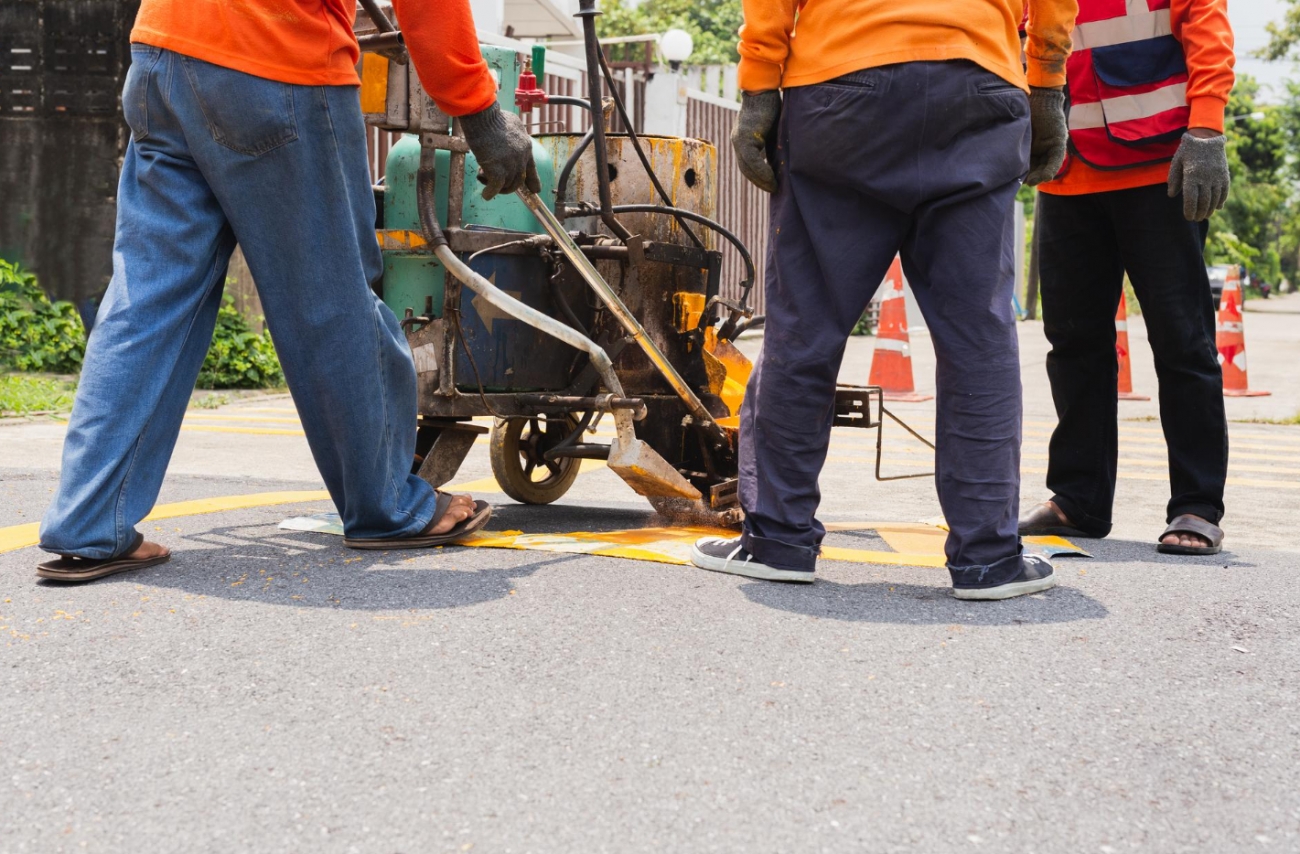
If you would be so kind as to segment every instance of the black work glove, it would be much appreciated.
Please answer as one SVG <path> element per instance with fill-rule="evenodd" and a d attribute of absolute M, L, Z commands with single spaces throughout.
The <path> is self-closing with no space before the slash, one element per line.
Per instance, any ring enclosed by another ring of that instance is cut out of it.
<path fill-rule="evenodd" d="M 1202 139 L 1186 132 L 1169 167 L 1168 194 L 1171 199 L 1182 193 L 1184 216 L 1189 221 L 1204 221 L 1214 212 L 1223 207 L 1229 195 L 1230 175 L 1226 152 L 1226 139 L 1224 134 Z"/>
<path fill-rule="evenodd" d="M 1049 88 L 1031 87 L 1029 96 L 1030 106 L 1031 132 L 1030 169 L 1023 183 L 1033 186 L 1049 181 L 1059 172 L 1066 154 L 1068 131 L 1066 118 L 1064 93 L 1062 88 Z"/>
<path fill-rule="evenodd" d="M 488 201 L 500 193 L 512 194 L 525 184 L 534 193 L 540 192 L 541 187 L 533 157 L 532 139 L 518 115 L 503 111 L 495 102 L 487 109 L 461 118 L 460 122 L 467 144 L 477 159 L 480 169 L 478 180 L 484 185 L 483 198 Z"/>
<path fill-rule="evenodd" d="M 778 188 L 773 168 L 767 157 L 768 142 L 776 130 L 782 98 L 778 89 L 753 93 L 745 92 L 742 96 L 742 105 L 734 126 L 731 139 L 741 172 L 752 184 L 769 193 L 775 193 Z"/>

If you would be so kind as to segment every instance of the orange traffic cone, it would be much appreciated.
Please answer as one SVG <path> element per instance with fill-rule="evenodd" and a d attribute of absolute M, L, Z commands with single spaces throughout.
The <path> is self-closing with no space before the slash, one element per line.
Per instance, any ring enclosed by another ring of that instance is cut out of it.
<path fill-rule="evenodd" d="M 1118 363 L 1118 399 L 1123 400 L 1134 400 L 1143 401 L 1150 400 L 1150 396 L 1140 395 L 1133 392 L 1129 342 L 1127 326 L 1126 297 L 1122 290 L 1115 319 L 1116 335 L 1116 348 Z"/>
<path fill-rule="evenodd" d="M 889 270 L 884 283 L 876 345 L 871 366 L 869 384 L 883 388 L 885 400 L 917 402 L 933 399 L 932 395 L 917 394 L 914 384 L 903 286 L 904 282 L 900 260 L 896 257 Z"/>
<path fill-rule="evenodd" d="M 1224 396 L 1265 396 L 1272 393 L 1268 391 L 1250 390 L 1248 385 L 1244 323 L 1241 310 L 1241 290 L 1238 269 L 1233 265 L 1226 276 L 1216 326 L 1216 345 L 1219 354 L 1218 358 L 1222 371 Z"/>

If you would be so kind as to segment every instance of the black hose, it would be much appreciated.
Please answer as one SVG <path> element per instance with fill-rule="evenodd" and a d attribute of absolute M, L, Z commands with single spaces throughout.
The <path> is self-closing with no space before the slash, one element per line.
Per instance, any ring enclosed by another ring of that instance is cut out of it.
<path fill-rule="evenodd" d="M 658 178 L 643 148 L 615 84 L 612 74 L 602 50 L 599 53 L 599 61 L 604 76 L 607 82 L 617 110 L 633 146 L 652 184 L 665 204 L 671 206 L 673 201 Z M 686 223 L 685 218 L 677 216 L 678 223 L 694 244 L 700 249 L 704 248 L 702 241 Z"/>
<path fill-rule="evenodd" d="M 556 198 L 555 209 L 558 217 L 564 219 L 564 200 L 566 195 L 568 182 L 572 172 L 581 156 L 594 138 L 594 129 L 588 131 L 569 155 L 559 176 L 556 186 Z"/>
<path fill-rule="evenodd" d="M 546 102 L 549 105 L 576 106 L 591 111 L 593 106 L 587 101 L 580 98 L 569 96 L 549 95 Z"/>
<path fill-rule="evenodd" d="M 417 208 L 422 231 L 431 251 L 441 246 L 449 245 L 438 220 L 436 209 L 436 191 L 435 176 L 436 150 L 429 146 L 422 146 L 417 174 Z"/>
<path fill-rule="evenodd" d="M 595 17 L 600 14 L 596 7 L 596 0 L 580 0 L 580 10 L 576 16 L 582 18 L 586 53 L 588 96 L 590 104 L 597 168 L 601 219 L 614 235 L 624 242 L 631 238 L 631 234 L 617 219 L 613 211 L 612 197 L 609 183 L 608 158 L 601 100 L 600 48 L 595 27 Z"/>
<path fill-rule="evenodd" d="M 654 205 L 620 205 L 613 208 L 614 213 L 657 213 L 675 216 L 697 222 L 716 232 L 736 247 L 746 268 L 746 279 L 740 284 L 743 291 L 742 304 L 747 305 L 748 297 L 756 277 L 756 270 L 750 254 L 747 249 L 737 236 L 717 222 L 697 213 L 688 210 L 666 206 Z"/>

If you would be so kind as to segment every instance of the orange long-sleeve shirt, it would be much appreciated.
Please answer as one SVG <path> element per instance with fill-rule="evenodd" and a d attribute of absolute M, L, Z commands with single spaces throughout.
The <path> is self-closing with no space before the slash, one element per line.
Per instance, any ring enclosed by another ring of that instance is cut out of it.
<path fill-rule="evenodd" d="M 208 62 L 277 81 L 302 85 L 359 85 L 355 67 L 360 54 L 352 29 L 355 0 L 143 0 L 130 40 L 171 50 Z M 456 117 L 484 109 L 496 99 L 496 84 L 481 55 L 468 0 L 392 0 L 418 75 L 441 110 Z"/>
<path fill-rule="evenodd" d="M 969 60 L 1019 86 L 1056 87 L 1065 83 L 1065 62 L 1070 50 L 1070 35 L 1077 12 L 1077 0 L 1029 0 L 1027 71 L 1022 64 L 1019 28 L 1025 9 L 1024 0 L 743 0 L 744 24 L 741 28 L 739 86 L 748 92 L 811 85 L 861 69 L 913 61 Z"/>
<path fill-rule="evenodd" d="M 1235 81 L 1234 39 L 1227 11 L 1227 0 L 1172 0 L 1170 10 L 1171 32 L 1182 45 L 1188 71 L 1187 98 L 1190 109 L 1189 125 L 1223 132 L 1225 125 L 1225 108 Z M 1093 169 L 1075 157 L 1071 157 L 1062 176 L 1039 187 L 1043 192 L 1060 195 L 1078 195 L 1127 189 L 1164 183 L 1168 180 L 1169 163 L 1160 163 L 1114 171 Z"/>

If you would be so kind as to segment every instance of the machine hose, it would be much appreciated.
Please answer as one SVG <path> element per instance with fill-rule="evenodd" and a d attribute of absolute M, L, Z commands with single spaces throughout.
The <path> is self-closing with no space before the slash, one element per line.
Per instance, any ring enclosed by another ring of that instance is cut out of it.
<path fill-rule="evenodd" d="M 640 204 L 616 205 L 611 209 L 616 213 L 657 213 L 695 221 L 718 233 L 738 250 L 746 269 L 746 279 L 740 283 L 743 292 L 742 303 L 747 304 L 747 298 L 756 279 L 756 270 L 751 256 L 741 240 L 733 233 L 717 222 L 693 211 L 661 205 Z M 566 211 L 565 218 L 571 218 L 590 215 L 584 211 Z"/>
<path fill-rule="evenodd" d="M 595 342 L 568 326 L 514 298 L 502 291 L 467 265 L 452 251 L 437 219 L 434 176 L 434 150 L 426 147 L 421 153 L 421 161 L 417 176 L 417 206 L 423 233 L 435 256 L 457 280 L 466 287 L 506 313 L 576 349 L 586 352 L 609 392 L 621 398 L 624 394 L 608 354 Z"/>

